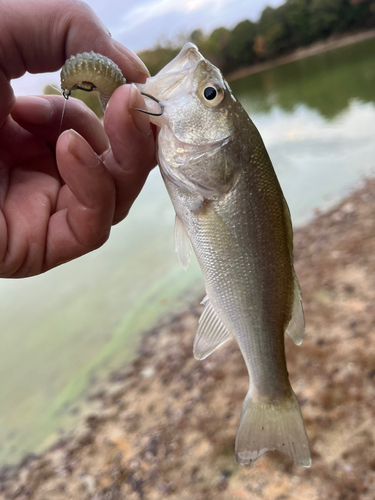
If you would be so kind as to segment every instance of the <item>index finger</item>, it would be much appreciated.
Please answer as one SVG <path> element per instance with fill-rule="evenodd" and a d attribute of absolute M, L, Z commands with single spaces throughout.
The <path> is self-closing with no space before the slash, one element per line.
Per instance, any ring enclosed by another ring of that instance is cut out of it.
<path fill-rule="evenodd" d="M 4 0 L 0 0 L 0 95 L 5 96 L 0 103 L 0 126 L 11 108 L 13 103 L 9 80 L 22 76 L 27 71 L 31 73 L 38 73 L 56 71 L 62 66 L 67 58 L 81 52 L 92 51 L 103 54 L 111 59 L 119 66 L 127 80 L 144 82 L 148 75 L 147 69 L 137 56 L 118 42 L 112 39 L 110 34 L 89 6 L 80 0 L 39 0 L 35 3 L 28 0 L 19 0 L 11 2 Z"/>

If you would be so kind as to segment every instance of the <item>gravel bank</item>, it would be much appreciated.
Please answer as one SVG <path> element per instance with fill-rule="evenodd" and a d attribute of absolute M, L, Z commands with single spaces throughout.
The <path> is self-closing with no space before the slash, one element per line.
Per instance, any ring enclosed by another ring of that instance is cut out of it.
<path fill-rule="evenodd" d="M 138 356 L 131 366 L 117 372 L 90 395 L 92 410 L 76 431 L 62 439 L 52 448 L 40 456 L 29 455 L 20 464 L 3 468 L 0 473 L 0 500 L 143 500 L 230 500 L 234 499 L 301 500 L 372 500 L 375 496 L 374 418 L 375 414 L 375 180 L 368 180 L 365 185 L 327 213 L 317 215 L 312 222 L 295 233 L 295 263 L 303 294 L 307 328 L 304 343 L 299 348 L 286 339 L 288 366 L 291 381 L 300 402 L 312 449 L 313 465 L 311 469 L 298 468 L 278 452 L 266 454 L 250 467 L 238 467 L 234 458 L 234 442 L 242 401 L 248 386 L 247 374 L 242 358 L 234 341 L 228 343 L 203 362 L 194 361 L 192 354 L 192 345 L 201 309 L 198 305 L 147 333 Z"/>

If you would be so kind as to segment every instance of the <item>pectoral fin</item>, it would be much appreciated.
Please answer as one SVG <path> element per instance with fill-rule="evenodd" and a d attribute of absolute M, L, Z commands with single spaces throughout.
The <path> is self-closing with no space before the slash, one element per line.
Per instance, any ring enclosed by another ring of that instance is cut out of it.
<path fill-rule="evenodd" d="M 302 298 L 300 289 L 297 277 L 295 277 L 294 288 L 294 299 L 293 306 L 292 317 L 290 321 L 286 330 L 289 336 L 296 345 L 300 345 L 303 341 L 305 326 L 304 315 L 302 307 Z"/>
<path fill-rule="evenodd" d="M 223 324 L 211 304 L 207 296 L 201 302 L 206 306 L 199 320 L 199 327 L 195 338 L 193 351 L 195 359 L 202 360 L 207 357 L 221 345 L 233 337 L 232 336 Z"/>
<path fill-rule="evenodd" d="M 186 271 L 189 265 L 192 251 L 192 247 L 190 239 L 186 230 L 180 218 L 176 214 L 175 221 L 175 250 L 178 256 L 180 262 L 185 271 Z"/>
<path fill-rule="evenodd" d="M 300 288 L 297 277 L 294 272 L 294 293 L 292 315 L 286 330 L 289 336 L 296 345 L 300 345 L 303 341 L 305 326 L 304 315 L 302 305 L 302 297 Z M 285 199 L 283 197 L 285 216 L 287 223 L 288 242 L 291 254 L 291 258 L 293 258 L 293 230 L 289 208 Z"/>

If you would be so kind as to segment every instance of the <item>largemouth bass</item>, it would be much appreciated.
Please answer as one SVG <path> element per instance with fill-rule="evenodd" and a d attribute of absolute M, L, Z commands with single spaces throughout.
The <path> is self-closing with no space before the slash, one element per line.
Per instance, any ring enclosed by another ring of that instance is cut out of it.
<path fill-rule="evenodd" d="M 309 445 L 298 402 L 289 382 L 284 349 L 284 335 L 286 331 L 297 345 L 303 341 L 304 321 L 300 290 L 293 266 L 293 239 L 290 214 L 270 159 L 257 129 L 241 105 L 235 98 L 219 70 L 202 56 L 195 45 L 187 44 L 176 58 L 144 84 L 137 84 L 140 91 L 152 99 L 146 99 L 151 120 L 158 128 L 158 160 L 162 175 L 176 212 L 175 247 L 182 265 L 187 269 L 193 248 L 202 271 L 207 293 L 194 344 L 194 357 L 200 361 L 233 336 L 237 341 L 249 372 L 250 386 L 244 401 L 236 441 L 236 458 L 240 464 L 248 464 L 269 450 L 279 450 L 300 465 L 311 466 Z M 125 81 L 116 65 L 99 54 L 83 53 L 68 59 L 61 73 L 61 83 L 66 99 L 72 88 L 97 89 L 105 96 L 101 101 L 104 108 L 112 91 Z"/>
<path fill-rule="evenodd" d="M 177 252 L 184 269 L 188 266 L 192 246 L 202 270 L 207 293 L 194 344 L 194 357 L 202 360 L 233 336 L 239 345 L 249 373 L 250 386 L 244 401 L 236 441 L 236 456 L 239 464 L 248 464 L 269 450 L 279 450 L 298 464 L 309 467 L 311 463 L 309 446 L 298 402 L 289 382 L 284 349 L 284 335 L 286 330 L 296 344 L 301 344 L 304 332 L 304 322 L 300 290 L 293 266 L 292 226 L 289 211 L 271 162 L 259 133 L 241 105 L 235 98 L 219 70 L 203 57 L 194 44 L 187 44 L 176 58 L 157 74 L 138 87 L 141 91 L 154 97 L 163 111 L 161 116 L 150 118 L 158 127 L 158 161 L 164 181 L 176 212 L 175 243 Z M 150 112 L 159 112 L 158 104 L 146 98 Z"/>

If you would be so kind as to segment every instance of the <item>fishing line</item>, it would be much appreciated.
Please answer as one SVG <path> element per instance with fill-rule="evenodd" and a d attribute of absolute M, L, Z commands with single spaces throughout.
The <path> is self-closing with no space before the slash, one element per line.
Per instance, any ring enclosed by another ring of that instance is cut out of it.
<path fill-rule="evenodd" d="M 70 91 L 67 92 L 63 91 L 59 88 L 51 84 L 50 83 L 50 87 L 57 91 L 60 95 L 64 97 L 64 101 L 61 118 L 60 123 L 59 131 L 58 136 L 60 136 L 62 129 L 63 119 L 64 119 L 66 103 L 70 95 Z"/>
<path fill-rule="evenodd" d="M 58 135 L 60 136 L 62 129 L 63 119 L 65 114 L 65 110 L 67 102 L 67 99 L 64 99 L 64 101 L 62 113 L 60 124 L 59 130 L 59 134 Z"/>

